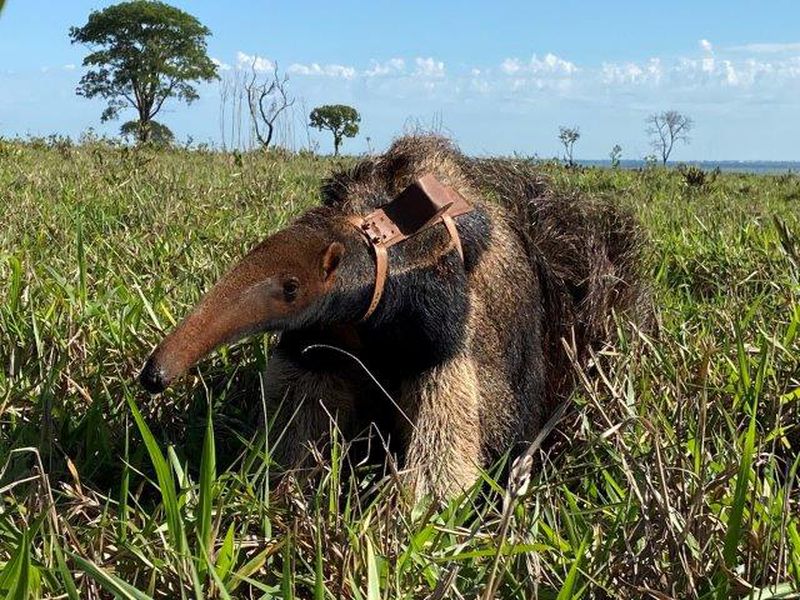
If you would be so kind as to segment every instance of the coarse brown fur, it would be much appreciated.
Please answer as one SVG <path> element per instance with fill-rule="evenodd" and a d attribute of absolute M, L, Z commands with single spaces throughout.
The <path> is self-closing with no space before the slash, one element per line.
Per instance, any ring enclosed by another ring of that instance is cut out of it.
<path fill-rule="evenodd" d="M 633 217 L 611 203 L 554 195 L 529 165 L 506 161 L 469 159 L 447 140 L 436 136 L 407 136 L 396 141 L 386 154 L 363 159 L 353 168 L 330 177 L 322 187 L 323 205 L 302 215 L 293 225 L 262 243 L 213 288 L 190 317 L 158 347 L 141 376 L 148 389 L 160 390 L 212 347 L 256 330 L 280 330 L 283 334 L 264 375 L 268 403 L 279 412 L 275 431 L 283 431 L 275 446 L 276 459 L 288 467 L 302 462 L 310 444 L 325 444 L 332 419 L 347 438 L 370 426 L 377 428 L 403 462 L 408 482 L 417 495 L 449 496 L 474 483 L 480 467 L 535 436 L 557 401 L 568 392 L 572 373 L 560 339 L 574 340 L 579 357 L 608 338 L 611 311 L 634 310 L 640 297 L 639 262 L 641 235 Z M 472 202 L 476 210 L 455 218 L 465 254 L 462 263 L 443 225 L 432 227 L 389 249 L 390 272 L 383 299 L 373 315 L 361 322 L 372 291 L 374 267 L 370 252 L 348 220 L 385 204 L 415 180 L 429 172 Z M 356 362 L 314 346 L 331 345 L 354 354 L 385 389 L 380 389 Z M 289 280 L 299 285 L 298 300 L 284 294 Z"/>

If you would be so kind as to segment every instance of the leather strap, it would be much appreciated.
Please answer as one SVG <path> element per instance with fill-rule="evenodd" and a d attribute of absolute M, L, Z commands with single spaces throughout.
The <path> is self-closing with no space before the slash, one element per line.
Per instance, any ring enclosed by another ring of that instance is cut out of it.
<path fill-rule="evenodd" d="M 442 220 L 447 229 L 449 234 L 460 257 L 463 263 L 464 258 L 462 245 L 458 233 L 453 217 L 449 213 L 444 213 L 442 216 Z"/>
<path fill-rule="evenodd" d="M 440 221 L 444 224 L 459 255 L 463 262 L 463 247 L 453 218 L 474 209 L 458 192 L 442 184 L 430 173 L 416 181 L 400 193 L 396 198 L 363 217 L 355 216 L 349 218 L 350 223 L 357 228 L 373 251 L 375 257 L 376 273 L 372 297 L 367 311 L 361 320 L 366 320 L 373 314 L 379 304 L 383 294 L 389 271 L 388 248 L 407 239 Z"/>

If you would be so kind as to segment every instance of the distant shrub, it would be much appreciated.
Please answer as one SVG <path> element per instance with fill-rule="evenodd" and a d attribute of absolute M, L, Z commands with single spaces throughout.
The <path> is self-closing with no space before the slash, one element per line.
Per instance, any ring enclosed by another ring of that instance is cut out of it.
<path fill-rule="evenodd" d="M 172 145 L 174 141 L 174 133 L 165 125 L 156 121 L 152 120 L 144 124 L 136 120 L 125 122 L 120 128 L 120 135 L 124 138 L 133 142 L 139 140 L 146 139 L 146 142 L 138 142 L 141 143 L 147 143 L 153 146 L 160 147 L 167 147 Z M 141 132 L 146 129 L 146 133 Z"/>
<path fill-rule="evenodd" d="M 39 136 L 29 135 L 23 139 L 17 138 L 16 144 L 22 144 L 35 150 L 57 150 L 63 157 L 67 158 L 71 155 L 71 151 L 74 145 L 73 141 L 70 137 L 57 134 L 53 134 L 46 136 Z"/>
<path fill-rule="evenodd" d="M 651 154 L 644 157 L 644 168 L 651 170 L 657 168 L 659 165 L 659 159 L 655 155 Z"/>
<path fill-rule="evenodd" d="M 66 159 L 71 157 L 73 145 L 74 145 L 72 140 L 69 136 L 65 136 L 54 134 L 47 137 L 49 147 L 58 151 L 61 156 Z"/>
<path fill-rule="evenodd" d="M 283 146 L 277 145 L 273 145 L 266 150 L 267 154 L 272 158 L 276 160 L 280 160 L 287 161 L 293 158 L 294 154 L 291 150 Z"/>
<path fill-rule="evenodd" d="M 316 158 L 317 156 L 315 149 L 309 148 L 302 148 L 297 152 L 297 156 L 301 158 Z"/>
<path fill-rule="evenodd" d="M 0 160 L 11 159 L 18 155 L 20 152 L 16 145 L 11 141 L 0 137 Z"/>
<path fill-rule="evenodd" d="M 234 149 L 233 154 L 234 164 L 237 168 L 241 168 L 243 165 L 243 158 L 242 154 L 238 149 Z"/>
<path fill-rule="evenodd" d="M 678 171 L 681 175 L 684 185 L 690 188 L 703 188 L 707 183 L 707 173 L 702 169 L 694 165 L 687 165 L 683 164 L 678 167 Z"/>
<path fill-rule="evenodd" d="M 192 148 L 190 150 L 196 153 L 201 154 L 211 154 L 215 152 L 215 148 L 213 144 L 208 142 L 202 142 L 197 144 Z"/>
<path fill-rule="evenodd" d="M 81 133 L 78 139 L 77 145 L 87 148 L 93 148 L 106 149 L 119 148 L 122 144 L 122 139 L 115 137 L 111 137 L 104 134 L 98 134 L 91 126 Z"/>
<path fill-rule="evenodd" d="M 681 164 L 677 170 L 681 177 L 685 187 L 692 189 L 701 189 L 713 183 L 721 173 L 719 166 L 711 171 L 706 171 L 694 165 Z"/>
<path fill-rule="evenodd" d="M 800 187 L 794 186 L 795 187 L 790 187 L 784 196 L 785 200 L 793 202 L 800 202 Z"/>

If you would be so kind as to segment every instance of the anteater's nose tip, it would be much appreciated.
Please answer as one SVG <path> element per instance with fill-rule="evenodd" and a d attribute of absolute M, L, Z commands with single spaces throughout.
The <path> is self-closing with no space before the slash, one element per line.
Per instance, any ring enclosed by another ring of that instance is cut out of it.
<path fill-rule="evenodd" d="M 168 383 L 165 373 L 151 356 L 142 370 L 139 376 L 139 382 L 145 389 L 152 394 L 160 393 L 167 387 Z"/>

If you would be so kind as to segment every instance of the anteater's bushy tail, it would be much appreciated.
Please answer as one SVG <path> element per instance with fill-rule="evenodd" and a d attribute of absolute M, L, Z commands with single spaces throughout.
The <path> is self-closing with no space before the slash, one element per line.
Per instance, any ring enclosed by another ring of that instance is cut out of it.
<path fill-rule="evenodd" d="M 544 347 L 550 367 L 552 390 L 559 396 L 563 395 L 573 372 L 562 342 L 562 338 L 573 344 L 581 361 L 586 357 L 590 348 L 596 348 L 613 337 L 612 311 L 639 317 L 643 306 L 642 261 L 644 235 L 636 219 L 630 211 L 610 201 L 590 198 L 577 194 L 555 194 L 534 166 L 524 161 L 467 159 L 462 166 L 477 187 L 507 208 L 513 217 L 513 225 L 526 241 L 532 266 L 538 272 L 544 300 Z"/>

